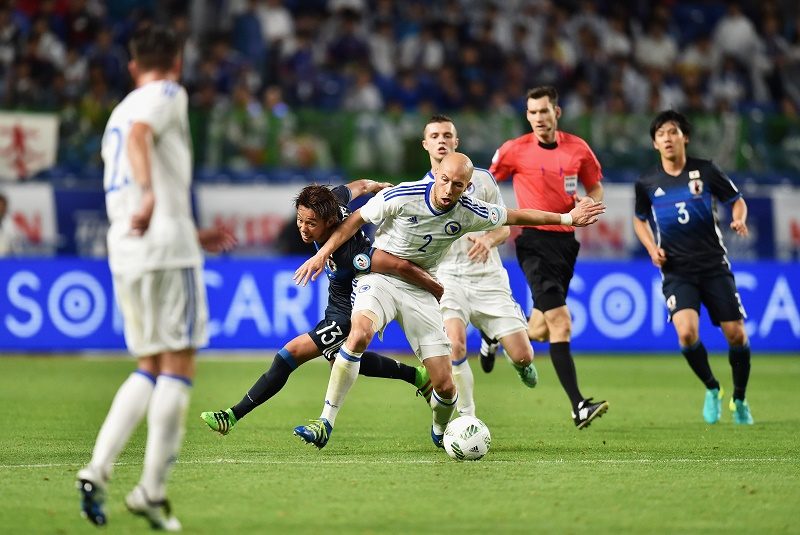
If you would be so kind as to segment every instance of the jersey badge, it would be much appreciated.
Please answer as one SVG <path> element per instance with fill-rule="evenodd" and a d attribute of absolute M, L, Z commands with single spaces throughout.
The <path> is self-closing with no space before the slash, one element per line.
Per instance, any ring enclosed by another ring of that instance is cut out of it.
<path fill-rule="evenodd" d="M 565 192 L 569 195 L 574 194 L 577 190 L 577 185 L 578 179 L 577 175 L 565 175 L 564 178 L 564 186 Z"/>
<path fill-rule="evenodd" d="M 461 230 L 461 226 L 458 222 L 454 221 L 450 221 L 445 224 L 445 233 L 451 236 L 457 235 Z"/>
<path fill-rule="evenodd" d="M 659 187 L 655 190 L 654 195 L 654 197 L 660 197 L 666 195 L 665 191 L 660 187 Z"/>
<path fill-rule="evenodd" d="M 370 288 L 370 286 L 368 285 L 364 285 L 358 288 L 358 293 L 363 293 L 369 290 Z"/>
<path fill-rule="evenodd" d="M 371 264 L 371 260 L 368 254 L 362 253 L 358 253 L 353 259 L 353 264 L 356 270 L 361 271 L 365 271 L 369 270 Z"/>
<path fill-rule="evenodd" d="M 408 221 L 412 224 L 417 224 L 418 222 L 418 220 L 416 216 L 412 216 L 408 218 Z"/>
<path fill-rule="evenodd" d="M 466 189 L 465 188 L 465 192 L 467 195 L 471 195 L 474 193 L 475 189 L 475 187 L 474 183 L 470 182 Z"/>
<path fill-rule="evenodd" d="M 690 170 L 688 174 L 689 178 L 692 179 L 696 179 L 700 178 L 700 171 L 698 170 Z"/>
<path fill-rule="evenodd" d="M 498 208 L 492 207 L 489 212 L 489 219 L 492 224 L 496 224 L 499 222 L 500 216 L 500 212 Z"/>
<path fill-rule="evenodd" d="M 328 269 L 330 273 L 335 273 L 337 270 L 337 266 L 333 259 L 329 257 L 326 261 L 326 269 Z"/>
<path fill-rule="evenodd" d="M 690 192 L 694 195 L 701 195 L 703 192 L 703 181 L 697 178 L 689 180 L 689 188 Z M 691 177 L 692 172 L 690 172 Z M 699 176 L 699 172 L 698 173 Z"/>

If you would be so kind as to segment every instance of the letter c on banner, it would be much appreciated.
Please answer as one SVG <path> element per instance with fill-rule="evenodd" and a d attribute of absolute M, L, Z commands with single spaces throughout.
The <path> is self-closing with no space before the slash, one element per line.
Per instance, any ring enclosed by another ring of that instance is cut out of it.
<path fill-rule="evenodd" d="M 89 335 L 96 331 L 102 322 L 106 312 L 106 297 L 103 289 L 99 282 L 91 275 L 82 271 L 69 271 L 60 276 L 54 283 L 50 290 L 48 297 L 48 312 L 55 327 L 64 334 L 73 338 L 81 338 Z"/>
<path fill-rule="evenodd" d="M 636 332 L 641 326 L 646 316 L 648 308 L 646 296 L 640 284 L 635 278 L 623 273 L 611 273 L 600 280 L 595 286 L 591 294 L 590 303 L 590 311 L 591 317 L 598 330 L 610 338 L 617 339 L 627 338 Z"/>

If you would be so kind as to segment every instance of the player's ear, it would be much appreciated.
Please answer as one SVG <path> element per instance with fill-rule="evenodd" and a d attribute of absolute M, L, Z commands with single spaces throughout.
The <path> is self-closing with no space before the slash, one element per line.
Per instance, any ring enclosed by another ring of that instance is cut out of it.
<path fill-rule="evenodd" d="M 457 136 L 454 141 L 454 148 L 458 148 L 459 144 L 459 139 Z"/>
<path fill-rule="evenodd" d="M 658 151 L 659 150 L 657 144 L 655 140 L 653 140 L 652 143 L 654 149 Z"/>
<path fill-rule="evenodd" d="M 562 112 L 562 110 L 560 106 L 555 106 L 555 115 L 556 119 L 560 119 Z"/>
<path fill-rule="evenodd" d="M 136 60 L 130 60 L 128 63 L 128 70 L 130 74 L 132 79 L 135 80 L 137 76 L 138 72 L 138 67 L 135 61 Z"/>

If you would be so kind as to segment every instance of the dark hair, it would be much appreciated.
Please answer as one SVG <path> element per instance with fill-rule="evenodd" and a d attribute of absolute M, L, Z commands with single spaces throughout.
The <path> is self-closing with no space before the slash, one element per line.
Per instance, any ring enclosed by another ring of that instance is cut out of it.
<path fill-rule="evenodd" d="M 655 132 L 668 122 L 673 122 L 677 124 L 686 137 L 691 134 L 691 125 L 687 118 L 682 114 L 674 110 L 664 110 L 657 114 L 651 123 L 650 130 L 651 139 L 655 140 Z"/>
<path fill-rule="evenodd" d="M 423 128 L 423 138 L 425 134 L 425 130 L 429 124 L 436 123 L 443 123 L 448 122 L 454 124 L 453 119 L 446 115 L 442 114 L 434 114 L 425 124 Z"/>
<path fill-rule="evenodd" d="M 303 188 L 295 198 L 295 209 L 303 206 L 311 210 L 321 219 L 326 222 L 332 219 L 337 220 L 340 212 L 338 201 L 328 187 L 316 184 L 312 184 Z"/>
<path fill-rule="evenodd" d="M 131 56 L 143 70 L 159 70 L 166 71 L 172 68 L 175 59 L 180 53 L 179 41 L 176 35 L 171 29 L 161 25 L 147 25 L 136 31 L 130 41 L 129 46 Z"/>
<path fill-rule="evenodd" d="M 526 99 L 537 99 L 545 97 L 548 97 L 553 106 L 558 106 L 558 93 L 555 87 L 547 85 L 543 86 L 539 86 L 528 90 L 527 94 Z"/>

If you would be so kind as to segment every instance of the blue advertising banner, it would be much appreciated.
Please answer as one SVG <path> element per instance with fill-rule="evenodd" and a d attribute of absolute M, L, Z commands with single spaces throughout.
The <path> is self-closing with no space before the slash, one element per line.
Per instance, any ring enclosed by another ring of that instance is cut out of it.
<path fill-rule="evenodd" d="M 62 351 L 124 348 L 121 317 L 114 303 L 110 274 L 105 260 L 57 259 L 0 259 L 0 351 Z M 249 260 L 224 258 L 209 260 L 204 268 L 209 300 L 211 349 L 277 349 L 287 341 L 315 326 L 327 302 L 327 283 L 321 279 L 305 288 L 296 286 L 291 277 L 302 259 L 293 258 Z M 578 351 L 609 352 L 676 351 L 678 341 L 668 321 L 658 271 L 647 262 L 580 262 L 572 283 L 569 304 L 573 317 L 573 347 Z M 800 352 L 800 263 L 757 262 L 736 264 L 734 272 L 747 315 L 746 325 L 754 351 Z M 526 282 L 515 262 L 507 263 L 514 295 L 527 311 L 530 307 L 530 296 Z M 392 351 L 407 351 L 409 346 L 395 323 L 388 328 L 382 341 L 375 340 L 374 347 Z M 710 350 L 726 350 L 725 339 L 703 313 L 701 335 Z M 469 339 L 470 348 L 475 351 L 480 340 L 473 329 Z"/>

